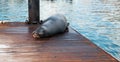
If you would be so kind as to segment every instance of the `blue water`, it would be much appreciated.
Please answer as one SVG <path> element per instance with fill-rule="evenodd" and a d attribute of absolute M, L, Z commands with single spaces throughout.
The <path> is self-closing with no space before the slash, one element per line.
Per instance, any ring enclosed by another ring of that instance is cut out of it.
<path fill-rule="evenodd" d="M 13 21 L 15 22 L 19 21 L 20 22 L 26 21 L 24 20 L 28 19 L 28 8 L 27 10 L 28 5 L 26 4 L 28 4 L 27 0 L 0 0 L 0 21 L 13 22 Z"/>
<path fill-rule="evenodd" d="M 77 30 L 80 33 L 89 39 L 94 43 L 107 52 L 111 55 L 119 60 L 120 60 L 120 26 L 120 0 L 52 0 L 40 0 L 40 19 L 45 19 L 53 14 L 60 13 L 65 15 L 70 24 L 70 26 Z M 9 21 L 9 22 L 14 21 L 19 22 L 23 22 L 28 18 L 28 14 L 27 5 L 28 4 L 27 0 L 0 0 L 0 20 Z"/>

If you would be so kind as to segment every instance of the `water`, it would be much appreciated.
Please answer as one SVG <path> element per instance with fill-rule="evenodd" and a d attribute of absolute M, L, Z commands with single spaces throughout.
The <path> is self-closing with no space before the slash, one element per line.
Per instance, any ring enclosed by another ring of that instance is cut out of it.
<path fill-rule="evenodd" d="M 40 19 L 45 19 L 51 15 L 54 14 L 59 13 L 64 14 L 67 18 L 70 24 L 70 26 L 77 30 L 80 33 L 89 39 L 94 43 L 103 49 L 111 55 L 119 60 L 120 60 L 120 26 L 120 0 L 40 0 Z M 11 21 L 23 22 L 28 18 L 27 5 L 28 4 L 27 0 L 0 0 L 0 20 Z"/>
<path fill-rule="evenodd" d="M 0 21 L 12 22 L 16 22 L 20 21 L 18 22 L 22 21 L 21 22 L 25 21 L 28 17 L 28 11 L 27 6 L 28 8 L 27 4 L 28 4 L 27 0 L 0 0 Z"/>

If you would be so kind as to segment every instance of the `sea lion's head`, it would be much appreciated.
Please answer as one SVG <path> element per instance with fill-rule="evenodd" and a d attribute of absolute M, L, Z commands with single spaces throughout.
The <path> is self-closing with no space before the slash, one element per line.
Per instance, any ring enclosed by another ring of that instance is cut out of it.
<path fill-rule="evenodd" d="M 45 33 L 45 30 L 43 28 L 39 28 L 34 31 L 33 32 L 33 37 L 37 39 L 43 37 L 44 37 Z"/>

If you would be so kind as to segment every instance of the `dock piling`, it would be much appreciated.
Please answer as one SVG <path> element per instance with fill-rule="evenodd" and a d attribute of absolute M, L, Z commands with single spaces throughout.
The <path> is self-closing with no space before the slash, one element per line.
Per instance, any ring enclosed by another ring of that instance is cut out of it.
<path fill-rule="evenodd" d="M 28 0 L 28 8 L 29 18 L 28 23 L 31 24 L 37 24 L 39 21 L 39 0 Z"/>

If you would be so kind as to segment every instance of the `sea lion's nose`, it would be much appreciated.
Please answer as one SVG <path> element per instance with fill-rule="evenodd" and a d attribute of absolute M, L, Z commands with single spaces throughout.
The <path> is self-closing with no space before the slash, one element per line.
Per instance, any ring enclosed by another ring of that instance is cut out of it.
<path fill-rule="evenodd" d="M 33 37 L 35 38 L 39 38 L 39 35 L 37 33 L 33 33 Z"/>

